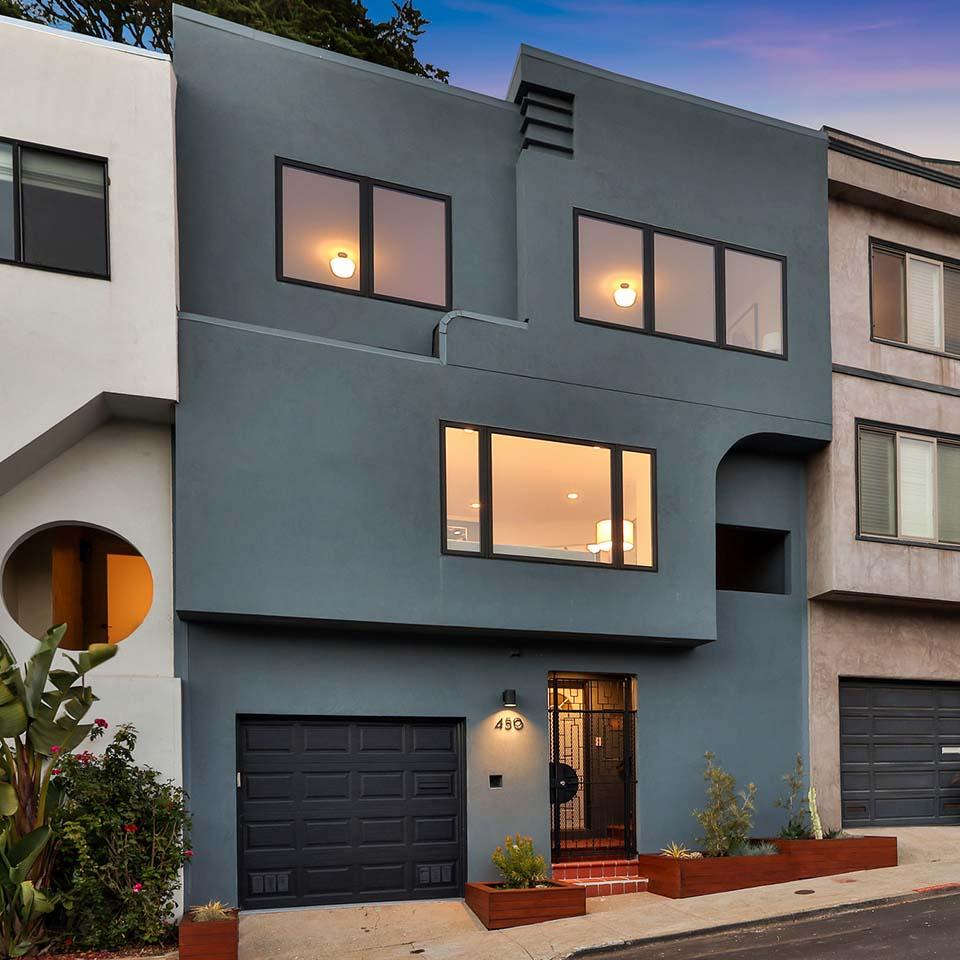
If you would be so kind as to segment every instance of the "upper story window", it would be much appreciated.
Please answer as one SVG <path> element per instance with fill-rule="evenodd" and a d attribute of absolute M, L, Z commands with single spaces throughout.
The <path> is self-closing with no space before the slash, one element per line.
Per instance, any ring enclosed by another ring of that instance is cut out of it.
<path fill-rule="evenodd" d="M 785 356 L 786 330 L 785 258 L 578 210 L 575 215 L 576 277 L 576 319 L 711 344 L 733 349 Z"/>
<path fill-rule="evenodd" d="M 107 215 L 107 160 L 16 142 L 0 141 L 0 260 L 33 267 L 94 277 L 109 278 L 109 263 Z"/>
<path fill-rule="evenodd" d="M 922 542 L 960 545 L 960 444 L 957 440 L 889 428 L 860 426 L 858 431 L 859 531 L 861 535 Z"/>
<path fill-rule="evenodd" d="M 444 552 L 650 570 L 655 568 L 655 456 L 653 451 L 549 437 L 531 436 L 476 426 L 443 424 Z"/>
<path fill-rule="evenodd" d="M 960 262 L 926 255 L 916 251 L 877 241 L 871 241 L 871 294 L 872 338 L 932 352 L 960 356 Z"/>
<path fill-rule="evenodd" d="M 450 198 L 290 161 L 277 160 L 278 203 L 277 279 L 382 299 L 441 309 L 451 308 Z"/>

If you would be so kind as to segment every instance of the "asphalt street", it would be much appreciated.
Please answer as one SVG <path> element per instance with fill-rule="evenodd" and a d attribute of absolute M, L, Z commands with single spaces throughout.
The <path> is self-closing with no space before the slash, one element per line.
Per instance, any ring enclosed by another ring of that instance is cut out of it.
<path fill-rule="evenodd" d="M 958 960 L 960 956 L 960 894 L 918 898 L 904 903 L 887 905 L 809 919 L 804 919 L 667 942 L 586 954 L 593 960 L 709 960 L 866 960 Z"/>

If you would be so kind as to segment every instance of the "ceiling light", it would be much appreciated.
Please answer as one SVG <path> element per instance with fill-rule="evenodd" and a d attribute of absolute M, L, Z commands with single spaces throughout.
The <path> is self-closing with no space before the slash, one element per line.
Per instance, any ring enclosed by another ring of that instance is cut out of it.
<path fill-rule="evenodd" d="M 474 502 L 469 505 L 473 509 L 480 509 L 481 505 L 479 502 Z"/>
<path fill-rule="evenodd" d="M 575 501 L 579 499 L 579 494 L 575 492 L 570 492 L 566 494 L 567 500 Z"/>
<path fill-rule="evenodd" d="M 613 544 L 612 537 L 612 521 L 607 518 L 596 523 L 596 542 L 587 544 L 588 551 L 594 554 L 611 551 Z M 635 529 L 633 521 L 623 520 L 623 552 L 631 551 L 634 547 L 634 539 Z"/>
<path fill-rule="evenodd" d="M 626 282 L 622 282 L 614 292 L 613 297 L 617 305 L 623 308 L 628 308 L 633 306 L 637 300 L 637 291 Z"/>
<path fill-rule="evenodd" d="M 356 263 L 343 251 L 339 251 L 330 261 L 330 269 L 335 276 L 342 279 L 349 279 L 353 277 L 356 269 Z"/>

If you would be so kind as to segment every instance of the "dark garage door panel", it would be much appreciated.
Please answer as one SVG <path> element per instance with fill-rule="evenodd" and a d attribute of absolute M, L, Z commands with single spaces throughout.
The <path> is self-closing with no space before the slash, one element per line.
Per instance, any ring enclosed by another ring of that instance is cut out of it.
<path fill-rule="evenodd" d="M 840 731 L 842 812 L 844 826 L 960 824 L 960 684 L 840 679 Z"/>
<path fill-rule="evenodd" d="M 463 892 L 463 755 L 461 722 L 424 720 L 256 717 L 238 721 L 239 788 L 239 900 L 244 909 L 459 896 Z"/>

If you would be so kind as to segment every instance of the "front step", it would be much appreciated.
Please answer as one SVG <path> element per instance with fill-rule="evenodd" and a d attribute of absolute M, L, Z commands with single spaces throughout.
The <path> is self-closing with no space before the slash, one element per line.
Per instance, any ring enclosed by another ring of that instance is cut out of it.
<path fill-rule="evenodd" d="M 637 859 L 619 859 L 615 860 L 581 861 L 553 864 L 553 879 L 564 880 L 585 887 L 587 898 L 642 892 L 646 891 L 648 883 L 647 879 L 639 876 L 639 865 Z"/>

